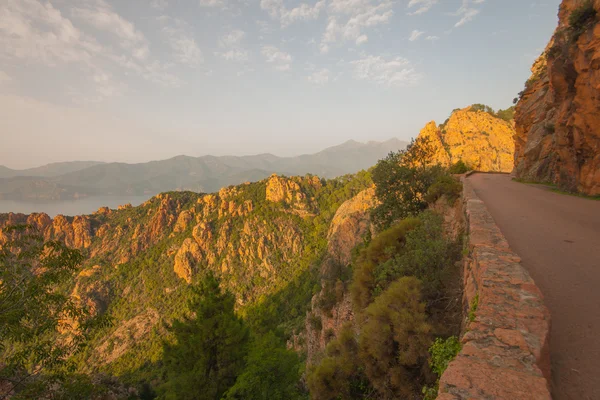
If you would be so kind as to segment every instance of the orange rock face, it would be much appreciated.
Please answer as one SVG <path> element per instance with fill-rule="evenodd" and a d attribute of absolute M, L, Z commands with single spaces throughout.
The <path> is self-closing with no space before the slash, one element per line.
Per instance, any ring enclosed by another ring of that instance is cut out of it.
<path fill-rule="evenodd" d="M 454 112 L 446 123 L 438 127 L 434 121 L 427 124 L 419 134 L 418 140 L 427 140 L 433 151 L 431 163 L 448 166 L 462 160 L 472 169 L 484 172 L 509 172 L 513 170 L 514 138 L 515 131 L 512 124 L 483 111 L 471 111 L 471 107 Z"/>
<path fill-rule="evenodd" d="M 559 25 L 545 51 L 532 67 L 532 75 L 518 104 L 515 117 L 516 131 L 515 173 L 517 177 L 533 181 L 554 183 L 567 190 L 593 195 L 600 195 L 600 86 L 600 24 L 597 18 L 581 22 L 581 34 L 577 37 L 575 26 L 571 26 L 570 16 L 575 9 L 582 6 L 582 1 L 564 0 L 559 10 Z M 592 6 L 600 13 L 600 0 L 595 0 Z"/>

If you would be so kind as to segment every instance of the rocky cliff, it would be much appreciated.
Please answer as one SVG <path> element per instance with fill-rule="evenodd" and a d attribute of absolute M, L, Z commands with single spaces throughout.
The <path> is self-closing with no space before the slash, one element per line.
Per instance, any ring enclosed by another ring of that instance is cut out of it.
<path fill-rule="evenodd" d="M 451 165 L 461 160 L 472 169 L 485 172 L 510 172 L 513 168 L 514 138 L 514 129 L 512 123 L 499 118 L 491 112 L 479 110 L 474 106 L 459 110 L 455 110 L 447 121 L 439 126 L 433 121 L 427 124 L 421 131 L 417 140 L 427 140 L 432 150 L 432 162 L 447 166 Z"/>
<path fill-rule="evenodd" d="M 563 0 L 559 12 L 559 25 L 544 52 L 536 61 L 532 68 L 532 75 L 520 96 L 515 117 L 516 129 L 515 173 L 517 177 L 533 181 L 555 183 L 565 190 L 576 191 L 591 195 L 600 195 L 600 99 L 598 95 L 600 88 L 600 25 L 597 14 L 600 9 L 600 1 Z"/>
<path fill-rule="evenodd" d="M 122 206 L 115 210 L 102 208 L 92 215 L 72 217 L 57 216 L 53 219 L 45 214 L 0 214 L 0 227 L 25 223 L 48 240 L 60 240 L 68 246 L 80 249 L 86 258 L 82 270 L 67 287 L 75 301 L 87 306 L 93 316 L 106 314 L 114 321 L 112 326 L 100 328 L 92 344 L 81 357 L 81 369 L 87 372 L 102 371 L 112 375 L 134 372 L 159 354 L 165 333 L 164 324 L 182 315 L 192 286 L 208 271 L 214 272 L 220 279 L 223 286 L 235 295 L 238 311 L 244 315 L 254 307 L 269 301 L 276 294 L 284 292 L 292 282 L 302 282 L 302 299 L 281 314 L 289 335 L 303 330 L 304 318 L 329 244 L 338 241 L 344 259 L 349 259 L 349 252 L 368 225 L 365 219 L 365 209 L 372 200 L 372 191 L 364 192 L 371 184 L 368 173 L 362 173 L 331 180 L 324 180 L 311 176 L 290 178 L 274 175 L 262 181 L 224 188 L 213 194 L 182 192 L 164 193 L 154 197 L 138 207 Z M 0 230 L 0 246 L 8 239 Z M 288 307 L 286 300 L 278 301 L 277 307 Z M 357 195 L 355 203 L 344 203 Z"/>

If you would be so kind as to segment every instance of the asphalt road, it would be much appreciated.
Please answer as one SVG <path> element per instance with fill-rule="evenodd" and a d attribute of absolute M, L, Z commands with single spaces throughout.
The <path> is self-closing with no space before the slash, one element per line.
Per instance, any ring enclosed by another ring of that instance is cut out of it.
<path fill-rule="evenodd" d="M 555 400 L 594 400 L 600 399 L 600 201 L 586 199 L 555 193 L 543 186 L 524 184 L 512 181 L 508 175 L 496 174 L 474 174 L 470 178 L 476 193 L 484 202 L 512 248 L 522 258 L 522 263 L 532 276 L 543 293 L 552 318 L 550 344 L 552 371 L 552 393 Z"/>

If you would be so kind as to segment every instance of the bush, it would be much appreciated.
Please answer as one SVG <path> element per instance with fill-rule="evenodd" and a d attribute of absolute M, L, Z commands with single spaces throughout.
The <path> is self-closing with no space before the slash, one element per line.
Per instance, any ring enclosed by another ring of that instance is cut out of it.
<path fill-rule="evenodd" d="M 380 203 L 372 212 L 372 219 L 379 229 L 384 229 L 390 226 L 396 221 L 416 215 L 427 208 L 428 204 L 425 198 L 427 191 L 440 175 L 445 173 L 443 168 L 438 165 L 431 165 L 435 153 L 430 143 L 424 140 L 417 140 L 412 143 L 407 150 L 396 153 L 391 153 L 374 167 L 372 175 L 373 181 L 376 185 L 375 194 Z"/>
<path fill-rule="evenodd" d="M 394 283 L 365 310 L 366 319 L 361 332 L 359 345 L 360 349 L 360 357 L 365 367 L 365 372 L 373 387 L 381 394 L 382 398 L 408 398 L 422 385 L 415 385 L 419 380 L 421 367 L 425 364 L 427 356 L 427 349 L 431 342 L 430 335 L 431 327 L 427 322 L 427 316 L 425 312 L 425 304 L 421 302 L 421 284 L 419 280 L 413 277 L 404 277 Z"/>
<path fill-rule="evenodd" d="M 421 280 L 424 294 L 427 299 L 432 299 L 440 295 L 442 287 L 442 279 L 445 273 L 460 257 L 460 246 L 444 237 L 442 221 L 442 217 L 432 212 L 425 212 L 419 218 L 419 224 L 405 234 L 405 243 L 401 250 L 395 253 L 394 257 L 387 262 L 379 265 L 374 269 L 375 283 L 375 294 L 384 290 L 393 281 L 404 276 L 414 276 Z"/>
<path fill-rule="evenodd" d="M 516 107 L 512 106 L 507 109 L 503 110 L 499 110 L 496 114 L 497 117 L 505 121 L 509 122 L 513 120 L 514 120 L 515 108 Z"/>
<path fill-rule="evenodd" d="M 597 13 L 594 7 L 593 1 L 587 0 L 578 8 L 572 11 L 569 17 L 569 24 L 572 34 L 572 40 L 576 41 L 585 31 L 589 29 L 594 22 L 595 22 Z"/>
<path fill-rule="evenodd" d="M 546 132 L 551 134 L 555 132 L 555 124 L 550 122 L 546 122 L 548 123 L 545 123 L 544 128 Z"/>
<path fill-rule="evenodd" d="M 462 347 L 460 342 L 456 336 L 452 336 L 445 340 L 438 338 L 429 350 L 431 357 L 430 364 L 433 371 L 440 377 L 447 368 L 448 364 L 458 355 Z"/>
<path fill-rule="evenodd" d="M 405 244 L 406 234 L 417 227 L 420 223 L 419 219 L 415 218 L 408 218 L 382 232 L 371 240 L 369 244 L 361 250 L 355 262 L 353 279 L 350 287 L 353 303 L 358 312 L 363 309 L 371 303 L 376 285 L 375 272 L 376 268 L 401 252 Z"/>
<path fill-rule="evenodd" d="M 461 160 L 459 160 L 459 161 L 453 164 L 447 171 L 451 174 L 463 174 L 469 171 L 469 167 Z"/>
<path fill-rule="evenodd" d="M 443 196 L 446 196 L 450 204 L 453 204 L 460 196 L 462 192 L 462 184 L 458 180 L 453 177 L 449 175 L 440 175 L 436 180 L 434 184 L 430 186 L 425 197 L 428 203 L 433 203 Z"/>

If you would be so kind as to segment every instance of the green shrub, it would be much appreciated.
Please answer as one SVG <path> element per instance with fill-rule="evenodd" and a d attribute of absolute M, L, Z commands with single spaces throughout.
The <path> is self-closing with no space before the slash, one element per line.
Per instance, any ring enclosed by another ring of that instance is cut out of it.
<path fill-rule="evenodd" d="M 544 128 L 546 132 L 551 134 L 555 132 L 555 124 L 550 122 L 546 122 L 548 123 L 545 123 Z"/>
<path fill-rule="evenodd" d="M 458 180 L 453 177 L 449 175 L 439 175 L 436 180 L 429 188 L 425 197 L 425 200 L 429 203 L 434 203 L 440 198 L 445 195 L 450 204 L 453 204 L 460 196 L 462 192 L 462 184 Z"/>
<path fill-rule="evenodd" d="M 516 107 L 512 106 L 507 109 L 503 110 L 502 109 L 497 111 L 496 116 L 501 119 L 508 122 L 514 120 L 515 108 Z"/>
<path fill-rule="evenodd" d="M 479 294 L 476 294 L 473 300 L 472 301 L 469 312 L 469 321 L 472 322 L 475 320 L 476 316 L 476 312 L 478 307 L 479 299 Z"/>
<path fill-rule="evenodd" d="M 365 372 L 374 388 L 379 392 L 382 398 L 409 398 L 421 386 L 415 386 L 420 376 L 420 370 L 425 363 L 427 356 L 427 349 L 431 342 L 430 333 L 431 327 L 427 321 L 425 305 L 421 300 L 421 283 L 416 277 L 404 277 L 394 283 L 365 310 L 365 322 L 362 328 L 359 341 L 360 358 L 365 367 Z"/>
<path fill-rule="evenodd" d="M 451 174 L 463 174 L 469 171 L 469 167 L 461 160 L 459 160 L 451 166 L 447 171 Z"/>
<path fill-rule="evenodd" d="M 590 0 L 586 0 L 580 7 L 572 11 L 569 17 L 569 26 L 571 30 L 572 34 L 572 40 L 576 41 L 584 32 L 590 28 L 592 24 L 596 21 L 596 17 L 597 13 L 594 7 L 594 3 Z"/>
<path fill-rule="evenodd" d="M 321 331 L 322 329 L 322 322 L 321 317 L 313 314 L 310 314 L 309 317 L 309 322 L 312 328 L 317 331 Z"/>
<path fill-rule="evenodd" d="M 448 365 L 459 353 L 462 347 L 460 342 L 456 336 L 452 336 L 445 340 L 437 338 L 434 344 L 428 349 L 431 356 L 430 364 L 433 372 L 435 372 L 440 377 L 446 369 Z"/>

